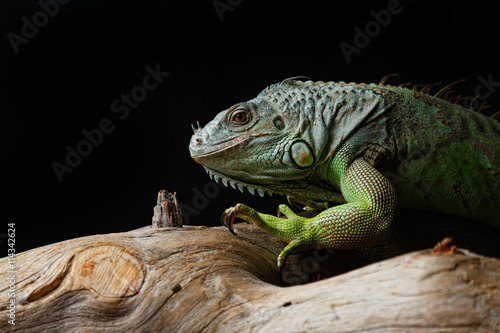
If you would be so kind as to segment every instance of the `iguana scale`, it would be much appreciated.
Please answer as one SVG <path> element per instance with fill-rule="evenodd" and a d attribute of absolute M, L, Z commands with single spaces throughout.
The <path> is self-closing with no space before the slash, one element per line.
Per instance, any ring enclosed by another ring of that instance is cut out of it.
<path fill-rule="evenodd" d="M 232 225 L 235 217 L 243 218 L 288 243 L 278 258 L 278 267 L 282 267 L 288 255 L 296 250 L 320 246 L 338 249 L 352 249 L 370 245 L 386 236 L 397 221 L 399 208 L 427 210 L 465 217 L 500 229 L 500 124 L 497 120 L 466 108 L 440 97 L 450 92 L 450 84 L 434 95 L 430 94 L 431 85 L 418 90 L 388 85 L 383 81 L 378 84 L 362 84 L 339 82 L 303 82 L 292 78 L 265 88 L 257 97 L 247 102 L 239 103 L 220 113 L 203 128 L 196 128 L 189 147 L 193 159 L 204 166 L 208 173 L 225 184 L 241 190 L 245 187 L 253 194 L 278 193 L 305 205 L 307 209 L 321 209 L 320 214 L 310 218 L 298 216 L 287 205 L 280 205 L 279 210 L 286 218 L 259 213 L 240 203 L 222 213 L 222 221 L 234 233 Z"/>

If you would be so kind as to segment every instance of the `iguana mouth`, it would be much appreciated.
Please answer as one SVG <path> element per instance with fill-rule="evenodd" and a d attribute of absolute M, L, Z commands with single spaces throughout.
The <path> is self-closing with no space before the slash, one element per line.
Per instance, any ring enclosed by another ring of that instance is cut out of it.
<path fill-rule="evenodd" d="M 239 137 L 228 142 L 224 142 L 218 145 L 215 149 L 208 152 L 192 155 L 192 158 L 198 163 L 203 164 L 203 161 L 207 160 L 211 160 L 219 157 L 222 155 L 226 155 L 234 149 L 237 148 L 241 148 L 245 146 L 249 138 Z M 202 144 L 202 142 L 199 143 Z"/>

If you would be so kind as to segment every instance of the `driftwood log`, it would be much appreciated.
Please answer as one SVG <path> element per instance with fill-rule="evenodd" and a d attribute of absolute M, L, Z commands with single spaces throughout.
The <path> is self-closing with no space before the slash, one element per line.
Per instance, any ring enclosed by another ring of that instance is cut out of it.
<path fill-rule="evenodd" d="M 190 226 L 158 228 L 146 227 L 129 232 L 90 236 L 57 243 L 18 254 L 15 258 L 15 273 L 8 272 L 9 257 L 0 260 L 0 332 L 300 332 L 500 332 L 500 260 L 453 248 L 446 241 L 434 250 L 424 250 L 408 253 L 352 270 L 357 267 L 380 259 L 383 248 L 388 248 L 385 255 L 390 258 L 403 243 L 391 243 L 365 252 L 309 251 L 291 256 L 282 280 L 276 268 L 276 257 L 286 244 L 247 224 L 237 224 L 238 237 L 231 235 L 227 229 Z M 405 237 L 411 239 L 409 230 Z"/>

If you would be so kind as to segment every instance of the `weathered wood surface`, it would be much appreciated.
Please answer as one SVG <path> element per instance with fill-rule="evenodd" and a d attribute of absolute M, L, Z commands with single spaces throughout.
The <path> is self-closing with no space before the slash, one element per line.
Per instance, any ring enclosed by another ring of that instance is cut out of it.
<path fill-rule="evenodd" d="M 452 254 L 437 254 L 427 250 L 409 253 L 312 283 L 283 287 L 276 269 L 276 257 L 285 244 L 260 231 L 253 225 L 237 224 L 238 238 L 225 229 L 189 226 L 158 229 L 147 227 L 128 232 L 78 238 L 27 251 L 16 256 L 16 326 L 8 324 L 8 274 L 4 268 L 0 274 L 0 331 L 45 332 L 352 332 L 500 332 L 500 260 L 459 250 Z M 311 280 L 347 270 L 338 251 L 328 257 L 327 252 L 309 251 L 291 257 L 285 277 L 291 282 Z M 0 260 L 0 267 L 7 267 L 7 257 Z"/>

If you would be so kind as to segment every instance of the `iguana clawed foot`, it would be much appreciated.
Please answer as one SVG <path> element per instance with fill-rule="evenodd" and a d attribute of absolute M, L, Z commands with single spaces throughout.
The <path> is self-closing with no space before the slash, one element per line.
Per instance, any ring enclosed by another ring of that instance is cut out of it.
<path fill-rule="evenodd" d="M 271 215 L 259 213 L 253 209 L 243 204 L 237 204 L 236 206 L 229 208 L 222 214 L 221 219 L 222 224 L 228 228 L 232 233 L 236 235 L 233 226 L 235 217 L 241 218 L 248 222 L 256 224 L 260 229 L 289 243 L 278 257 L 277 262 L 279 268 L 282 269 L 288 255 L 299 249 L 303 249 L 312 247 L 318 244 L 310 223 L 312 219 L 303 217 L 296 214 L 287 206 L 283 204 L 279 206 L 279 216 L 283 215 L 286 217 L 279 217 Z"/>

